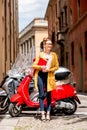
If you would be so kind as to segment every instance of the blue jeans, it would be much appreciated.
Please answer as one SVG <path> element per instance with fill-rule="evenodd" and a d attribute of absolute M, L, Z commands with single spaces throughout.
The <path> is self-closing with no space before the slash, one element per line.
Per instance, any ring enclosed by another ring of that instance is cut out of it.
<path fill-rule="evenodd" d="M 38 75 L 38 83 L 39 97 L 40 107 L 41 111 L 44 111 L 44 100 L 45 96 L 44 87 L 47 87 L 47 79 L 48 73 L 44 73 L 40 71 Z M 47 92 L 46 97 L 47 95 L 47 111 L 50 111 L 51 109 L 51 92 Z"/>

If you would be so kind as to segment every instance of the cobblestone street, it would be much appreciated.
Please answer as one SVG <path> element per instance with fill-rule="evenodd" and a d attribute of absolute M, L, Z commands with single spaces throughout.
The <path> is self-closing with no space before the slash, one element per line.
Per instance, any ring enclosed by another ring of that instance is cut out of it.
<path fill-rule="evenodd" d="M 20 121 L 17 126 L 16 129 L 17 130 L 21 130 L 19 129 L 24 130 L 59 130 L 57 129 L 62 130 L 87 130 L 87 116 L 82 115 L 84 114 L 80 115 L 76 114 L 78 115 L 68 116 L 56 116 L 51 118 L 53 119 L 49 122 L 42 122 L 39 120 L 37 120 L 33 117 L 28 117 L 27 119 L 27 117 L 20 119 Z M 24 123 L 24 126 L 21 125 Z"/>
<path fill-rule="evenodd" d="M 0 130 L 87 130 L 87 66 L 87 4 L 87 0 L 0 0 L 0 38 Z M 51 120 L 49 119 L 51 115 Z"/>
<path fill-rule="evenodd" d="M 51 121 L 46 121 L 42 122 L 40 119 L 40 115 L 36 116 L 36 112 L 34 111 L 35 112 L 23 111 L 23 112 L 19 117 L 13 118 L 9 115 L 9 113 L 4 114 L 6 115 L 0 115 L 0 130 L 87 130 L 87 111 L 86 98 L 84 101 L 82 97 L 80 97 L 82 104 L 78 106 L 77 110 L 75 114 L 70 116 L 66 116 L 62 114 L 60 114 L 60 113 L 54 116 L 51 116 Z"/>
<path fill-rule="evenodd" d="M 34 116 L 36 115 L 31 115 L 27 113 L 28 114 L 22 114 L 21 117 L 19 117 L 13 118 L 9 116 L 9 114 L 6 115 L 5 119 L 2 120 L 0 124 L 0 130 L 8 130 L 6 129 L 11 130 L 87 130 L 87 115 L 83 113 L 84 114 L 77 113 L 71 116 L 66 116 L 62 115 L 54 116 L 50 117 L 52 118 L 51 121 L 45 121 L 43 122 L 39 119 Z"/>

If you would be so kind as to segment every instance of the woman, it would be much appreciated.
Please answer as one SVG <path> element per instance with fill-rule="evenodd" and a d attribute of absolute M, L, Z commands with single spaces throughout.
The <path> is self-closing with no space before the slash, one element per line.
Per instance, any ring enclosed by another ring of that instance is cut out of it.
<path fill-rule="evenodd" d="M 41 120 L 50 120 L 51 103 L 51 92 L 54 88 L 55 90 L 56 85 L 55 80 L 54 71 L 58 69 L 58 59 L 56 53 L 52 52 L 51 53 L 52 47 L 52 43 L 48 38 L 44 43 L 43 45 L 44 49 L 42 53 L 41 51 L 39 55 L 36 59 L 32 66 L 35 70 L 35 87 L 38 88 L 39 92 L 39 98 L 41 113 Z M 44 106 L 44 102 L 43 102 L 45 97 L 44 88 L 45 87 L 46 87 L 47 95 L 47 107 L 46 118 L 45 115 Z M 47 61 L 46 65 L 39 65 L 38 63 L 41 58 L 42 58 Z"/>

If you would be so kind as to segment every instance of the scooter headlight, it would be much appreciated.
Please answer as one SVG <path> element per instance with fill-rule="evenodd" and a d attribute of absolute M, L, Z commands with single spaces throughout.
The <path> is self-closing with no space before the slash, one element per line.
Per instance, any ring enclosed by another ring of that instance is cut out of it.
<path fill-rule="evenodd" d="M 74 92 L 75 95 L 77 93 L 75 89 Z"/>

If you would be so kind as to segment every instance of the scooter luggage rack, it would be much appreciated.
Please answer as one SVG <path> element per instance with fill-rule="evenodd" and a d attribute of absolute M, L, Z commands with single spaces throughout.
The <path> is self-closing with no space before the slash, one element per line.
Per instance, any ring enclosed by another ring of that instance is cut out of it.
<path fill-rule="evenodd" d="M 71 84 L 75 86 L 76 83 L 75 82 L 73 77 L 73 73 L 68 69 L 64 67 L 58 67 L 60 68 L 56 71 L 55 71 L 54 75 L 55 73 L 56 85 L 58 86 L 66 84 Z"/>
<path fill-rule="evenodd" d="M 56 81 L 56 86 L 64 85 L 65 84 L 69 84 L 70 82 L 70 80 L 68 79 L 64 79 L 66 80 L 62 80 Z"/>
<path fill-rule="evenodd" d="M 70 73 L 67 78 L 60 80 L 56 80 L 56 85 L 58 86 L 66 84 L 70 84 L 75 83 L 73 79 L 73 75 L 74 74 Z"/>

